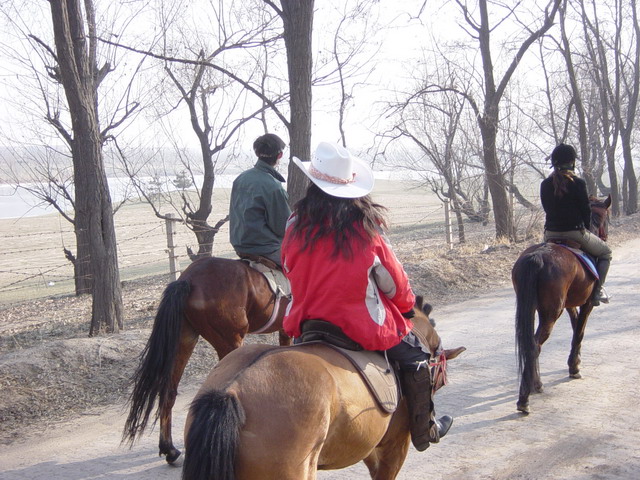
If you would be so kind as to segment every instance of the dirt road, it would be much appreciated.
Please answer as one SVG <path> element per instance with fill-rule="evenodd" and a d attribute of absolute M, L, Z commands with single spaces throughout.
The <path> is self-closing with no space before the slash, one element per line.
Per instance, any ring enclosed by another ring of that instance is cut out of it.
<path fill-rule="evenodd" d="M 450 384 L 439 392 L 437 399 L 438 412 L 455 416 L 455 423 L 447 437 L 421 454 L 412 449 L 399 477 L 404 480 L 507 479 L 640 479 L 640 372 L 637 365 L 640 354 L 640 309 L 638 305 L 640 290 L 640 238 L 615 248 L 608 289 L 613 298 L 611 304 L 597 308 L 589 319 L 582 351 L 582 380 L 568 379 L 566 362 L 569 351 L 571 328 L 566 314 L 559 320 L 549 341 L 544 345 L 540 363 L 545 392 L 531 397 L 531 414 L 525 417 L 516 412 L 517 384 L 514 344 L 514 297 L 510 286 L 506 285 L 489 295 L 435 310 L 433 314 L 446 347 L 466 346 L 468 350 L 450 364 Z M 118 444 L 125 412 L 113 407 L 48 429 L 39 435 L 4 448 L 0 464 L 0 480 L 180 479 L 180 468 L 167 466 L 157 455 L 157 431 L 148 434 L 130 450 Z M 174 431 L 177 445 L 181 445 L 180 428 L 184 421 L 186 406 L 197 388 L 192 385 L 182 389 L 175 412 Z M 319 473 L 320 480 L 369 479 L 364 466 L 360 464 L 345 470 Z"/>

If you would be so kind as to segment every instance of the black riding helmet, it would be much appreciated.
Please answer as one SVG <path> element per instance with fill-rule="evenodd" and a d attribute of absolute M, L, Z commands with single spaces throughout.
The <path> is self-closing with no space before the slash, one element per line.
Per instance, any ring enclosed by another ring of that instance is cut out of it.
<path fill-rule="evenodd" d="M 553 167 L 557 170 L 575 170 L 575 163 L 577 156 L 576 151 L 573 146 L 566 144 L 562 143 L 556 146 L 551 155 L 551 162 Z"/>

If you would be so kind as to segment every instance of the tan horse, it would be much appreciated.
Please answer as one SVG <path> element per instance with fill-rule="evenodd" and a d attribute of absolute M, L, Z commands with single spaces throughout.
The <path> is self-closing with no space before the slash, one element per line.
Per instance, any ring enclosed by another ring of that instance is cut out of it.
<path fill-rule="evenodd" d="M 395 414 L 386 413 L 379 407 L 351 362 L 331 348 L 320 343 L 293 347 L 278 347 L 263 345 L 247 345 L 231 353 L 216 365 L 197 394 L 190 408 L 185 427 L 185 442 L 186 454 L 183 469 L 183 480 L 306 480 L 315 479 L 317 470 L 340 469 L 364 460 L 374 480 L 391 480 L 396 478 L 406 457 L 410 443 L 409 418 L 405 401 L 401 400 Z M 440 347 L 440 339 L 423 311 L 416 307 L 415 328 L 424 333 L 433 354 Z M 453 358 L 464 351 L 464 347 L 445 351 L 446 358 Z"/>

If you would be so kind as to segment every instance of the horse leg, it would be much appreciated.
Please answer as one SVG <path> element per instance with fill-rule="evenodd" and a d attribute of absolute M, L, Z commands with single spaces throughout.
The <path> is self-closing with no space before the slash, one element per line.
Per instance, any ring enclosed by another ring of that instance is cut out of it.
<path fill-rule="evenodd" d="M 535 336 L 538 352 L 536 360 L 534 382 L 534 393 L 543 393 L 543 385 L 540 376 L 539 361 L 539 357 L 541 352 L 542 346 L 550 336 L 553 325 L 556 322 L 551 322 L 544 320 L 540 320 Z"/>
<path fill-rule="evenodd" d="M 193 330 L 191 326 L 186 323 L 182 325 L 176 358 L 171 376 L 170 384 L 166 398 L 161 398 L 160 403 L 160 424 L 159 455 L 165 455 L 167 463 L 172 464 L 179 458 L 182 452 L 174 447 L 172 439 L 172 411 L 177 395 L 177 388 L 187 363 L 198 341 L 198 334 Z"/>
<path fill-rule="evenodd" d="M 538 326 L 534 335 L 536 350 L 526 361 L 532 363 L 529 365 L 525 365 L 521 382 L 519 394 L 519 399 L 517 403 L 517 409 L 522 412 L 528 414 L 529 412 L 529 402 L 528 400 L 530 393 L 541 393 L 544 391 L 543 384 L 540 377 L 539 362 L 539 358 L 542 346 L 549 337 L 555 322 L 554 317 L 546 313 L 541 309 L 538 313 Z M 531 380 L 527 382 L 524 376 L 525 372 L 531 376 Z"/>
<path fill-rule="evenodd" d="M 568 308 L 567 310 L 571 319 L 573 334 L 570 354 L 568 360 L 569 374 L 571 378 L 577 379 L 582 378 L 580 372 L 579 368 L 581 361 L 580 355 L 581 351 L 581 344 L 584 337 L 584 334 L 588 317 L 593 308 L 591 302 L 586 303 L 588 304 L 583 305 L 578 313 L 576 308 Z"/>
<path fill-rule="evenodd" d="M 406 431 L 404 441 L 398 438 L 396 442 L 386 442 L 376 447 L 372 453 L 363 460 L 368 469 L 372 480 L 395 480 L 406 458 L 410 443 L 410 437 Z"/>
<path fill-rule="evenodd" d="M 393 416 L 384 436 L 368 457 L 363 460 L 369 471 L 372 480 L 394 480 L 399 473 L 403 465 L 410 447 L 409 416 L 408 410 L 406 406 L 406 400 L 402 400 Z"/>

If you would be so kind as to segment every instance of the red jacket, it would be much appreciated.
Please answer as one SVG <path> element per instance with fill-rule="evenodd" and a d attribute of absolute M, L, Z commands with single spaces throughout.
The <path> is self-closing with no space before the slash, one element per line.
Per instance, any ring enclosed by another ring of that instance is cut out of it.
<path fill-rule="evenodd" d="M 287 310 L 283 325 L 287 334 L 293 337 L 300 336 L 300 324 L 308 319 L 321 319 L 340 326 L 345 334 L 368 350 L 385 350 L 397 345 L 414 325 L 400 314 L 413 308 L 415 300 L 407 275 L 384 235 L 378 234 L 364 250 L 360 245 L 354 246 L 355 257 L 348 260 L 341 256 L 332 257 L 334 245 L 332 238 L 324 238 L 316 242 L 312 250 L 301 251 L 302 243 L 300 237 L 292 238 L 290 224 L 286 231 L 282 247 L 282 258 L 284 271 L 291 283 L 292 299 Z"/>

